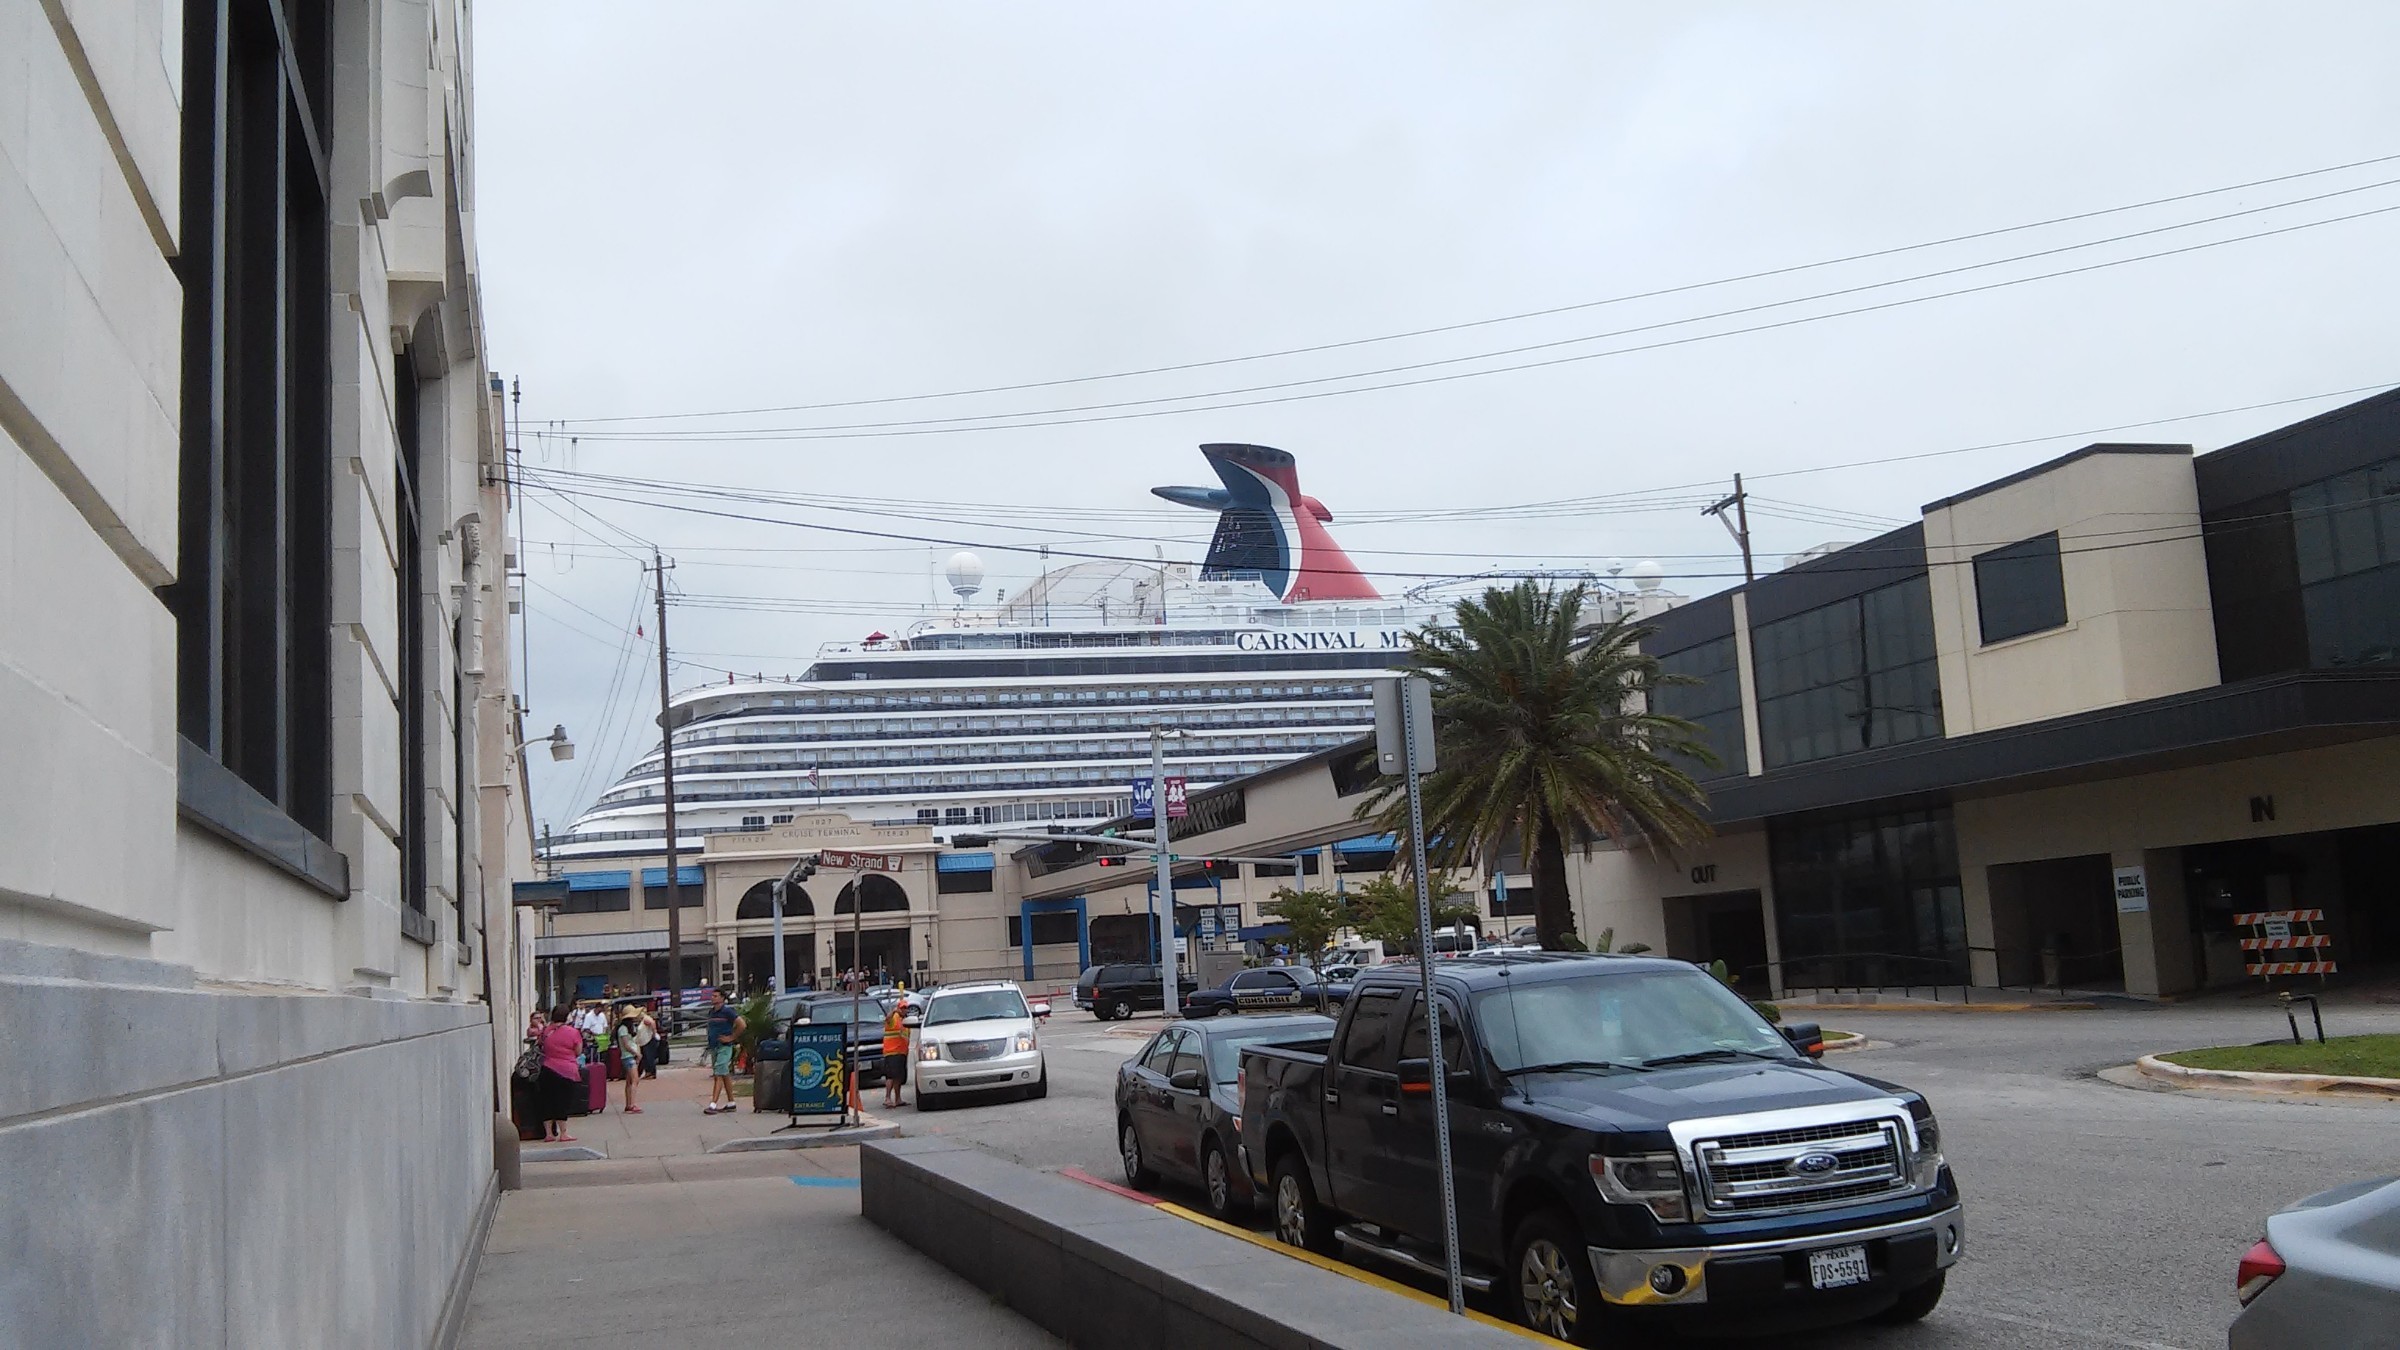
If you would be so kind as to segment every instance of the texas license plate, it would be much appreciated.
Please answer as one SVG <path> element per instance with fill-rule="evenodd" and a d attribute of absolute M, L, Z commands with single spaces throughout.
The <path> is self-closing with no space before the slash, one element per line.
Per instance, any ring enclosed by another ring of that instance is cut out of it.
<path fill-rule="evenodd" d="M 1813 1287 L 1819 1290 L 1833 1289 L 1868 1282 L 1872 1276 L 1863 1244 L 1809 1252 L 1810 1274 Z"/>

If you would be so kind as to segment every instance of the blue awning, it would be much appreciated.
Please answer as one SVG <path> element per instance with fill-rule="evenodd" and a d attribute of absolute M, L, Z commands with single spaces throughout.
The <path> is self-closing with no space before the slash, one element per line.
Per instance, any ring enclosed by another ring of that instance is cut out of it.
<path fill-rule="evenodd" d="M 703 872 L 700 866 L 678 866 L 677 871 L 677 886 L 697 886 L 703 884 Z M 642 869 L 642 882 L 645 889 L 666 886 L 666 870 L 663 866 Z M 617 873 L 621 878 L 625 873 Z"/>
<path fill-rule="evenodd" d="M 1239 937 L 1245 941 L 1267 940 L 1288 936 L 1291 931 L 1289 923 L 1271 923 L 1244 927 L 1239 930 Z"/>
<path fill-rule="evenodd" d="M 572 891 L 627 889 L 630 885 L 630 872 L 626 870 L 576 873 L 565 874 L 564 879 Z"/>
<path fill-rule="evenodd" d="M 1396 847 L 1396 836 L 1392 834 L 1373 835 L 1339 841 L 1332 846 L 1340 853 L 1360 853 L 1394 851 Z"/>
<path fill-rule="evenodd" d="M 989 872 L 995 870 L 995 853 L 987 851 L 975 852 L 946 853 L 936 856 L 936 872 Z"/>

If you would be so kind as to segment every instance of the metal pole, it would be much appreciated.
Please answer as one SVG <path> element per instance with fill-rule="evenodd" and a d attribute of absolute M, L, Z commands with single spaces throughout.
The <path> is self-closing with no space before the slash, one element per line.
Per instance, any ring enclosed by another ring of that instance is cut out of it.
<path fill-rule="evenodd" d="M 786 990 L 785 930 L 784 925 L 786 888 L 789 877 L 788 873 L 776 881 L 773 893 L 773 914 L 772 939 L 774 948 L 773 959 L 773 993 L 778 996 Z"/>
<path fill-rule="evenodd" d="M 1155 878 L 1160 916 L 1157 926 L 1162 984 L 1162 1007 L 1170 1018 L 1180 1015 L 1179 982 L 1173 942 L 1174 935 L 1171 855 L 1169 851 L 1169 813 L 1163 752 L 1164 730 L 1155 726 L 1151 731 L 1153 832 L 1155 847 Z"/>
<path fill-rule="evenodd" d="M 852 1117 L 848 1103 L 852 1098 L 860 1101 L 860 1112 L 863 1117 L 863 1097 L 859 1092 L 856 1078 L 864 1058 L 856 1041 L 856 1029 L 865 976 L 861 948 L 865 868 L 857 867 L 852 885 L 853 909 L 853 969 L 859 973 L 852 981 L 852 995 L 849 1024 L 845 1031 L 847 1056 L 843 1119 L 851 1123 L 861 1123 Z"/>
<path fill-rule="evenodd" d="M 1403 677 L 1401 694 L 1403 742 L 1416 899 L 1421 991 L 1426 1019 L 1430 1085 L 1433 1104 L 1448 1303 L 1451 1313 L 1464 1315 L 1463 1288 L 1458 1242 L 1446 1068 L 1433 977 L 1432 924 L 1414 719 L 1406 715 L 1408 680 L 1418 677 Z"/>
<path fill-rule="evenodd" d="M 665 879 L 668 902 L 667 912 L 669 1004 L 674 1013 L 669 1025 L 679 1027 L 683 993 L 676 815 L 675 807 L 665 573 L 663 559 L 654 548 L 654 567 L 657 583 L 656 610 L 659 633 L 658 645 L 662 743 L 662 789 L 664 805 Z"/>
<path fill-rule="evenodd" d="M 1733 498 L 1736 514 L 1737 532 L 1742 554 L 1746 582 L 1755 582 L 1756 576 L 1746 512 L 1746 497 L 1741 474 L 1737 473 L 1733 476 L 1734 489 Z"/>

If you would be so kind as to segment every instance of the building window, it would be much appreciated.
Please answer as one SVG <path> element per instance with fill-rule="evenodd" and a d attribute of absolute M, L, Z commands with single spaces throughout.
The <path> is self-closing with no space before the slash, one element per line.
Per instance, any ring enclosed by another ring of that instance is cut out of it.
<path fill-rule="evenodd" d="M 1927 580 L 1922 575 L 1756 627 L 1753 644 L 1764 766 L 1771 768 L 1942 735 L 1940 691 Z"/>
<path fill-rule="evenodd" d="M 177 724 L 198 773 L 231 775 L 320 842 L 331 834 L 330 669 L 330 284 L 325 104 L 329 23 L 322 0 L 225 6 L 194 0 L 185 6 L 181 252 L 175 267 L 184 292 L 179 578 L 165 595 L 177 622 Z M 291 865 L 323 882 L 327 876 L 304 855 L 331 856 L 218 793 L 215 807 L 186 793 L 185 805 L 225 832 L 261 848 L 270 834 L 294 843 Z"/>
<path fill-rule="evenodd" d="M 560 912 L 567 914 L 629 911 L 631 906 L 629 889 L 621 888 L 605 889 L 571 890 L 560 906 Z"/>
<path fill-rule="evenodd" d="M 767 823 L 765 815 L 746 815 L 741 818 L 741 828 L 745 830 L 756 830 L 763 829 Z"/>
<path fill-rule="evenodd" d="M 397 653 L 394 677 L 399 700 L 401 896 L 405 907 L 421 919 L 429 913 L 429 847 L 428 708 L 426 595 L 423 583 L 422 452 L 420 389 L 412 359 L 405 350 L 395 360 L 392 393 L 397 434 L 393 488 Z M 425 929 L 404 922 L 404 930 L 426 938 Z"/>
<path fill-rule="evenodd" d="M 936 871 L 936 891 L 940 894 L 971 893 L 988 893 L 995 889 L 995 871 L 987 869 L 964 871 Z"/>
<path fill-rule="evenodd" d="M 1720 767 L 1712 768 L 1696 763 L 1686 767 L 1697 778 L 1747 772 L 1747 763 L 1736 642 L 1730 635 L 1658 657 L 1661 674 L 1686 677 L 1695 683 L 1651 685 L 1648 696 L 1652 710 L 1696 723 L 1718 758 Z"/>
<path fill-rule="evenodd" d="M 777 813 L 772 818 L 772 823 L 778 825 L 791 823 L 795 817 L 792 813 Z"/>
<path fill-rule="evenodd" d="M 1078 916 L 1071 912 L 1034 913 L 1031 917 L 1033 942 L 1036 946 L 1059 945 L 1079 945 Z M 1024 919 L 1019 915 L 1008 915 L 1007 920 L 1007 945 L 1013 949 L 1025 946 Z"/>
<path fill-rule="evenodd" d="M 2334 669 L 2385 663 L 2400 658 L 2400 458 L 2293 489 L 2290 496 L 2293 535 L 2311 668 Z"/>
<path fill-rule="evenodd" d="M 2053 532 L 1981 553 L 1972 558 L 1982 642 L 1987 645 L 2064 626 L 2068 620 L 2058 534 Z"/>
<path fill-rule="evenodd" d="M 1776 913 L 1785 983 L 1794 985 L 1958 982 L 1966 977 L 1967 942 L 1954 827 L 1948 807 L 1774 825 L 1769 836 Z"/>

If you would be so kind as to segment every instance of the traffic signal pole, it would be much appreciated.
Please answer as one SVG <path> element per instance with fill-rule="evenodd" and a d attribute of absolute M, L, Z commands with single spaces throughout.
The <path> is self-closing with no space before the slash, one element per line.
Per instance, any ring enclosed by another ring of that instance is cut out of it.
<path fill-rule="evenodd" d="M 1164 731 L 1155 727 L 1151 731 L 1151 758 L 1153 839 L 1155 847 L 1155 874 L 1159 905 L 1158 932 L 1162 981 L 1162 1006 L 1169 1017 L 1180 1016 L 1179 980 L 1173 943 L 1174 937 L 1172 873 L 1167 785 L 1163 753 Z"/>
<path fill-rule="evenodd" d="M 677 829 L 667 626 L 666 565 L 655 549 L 653 565 L 657 583 L 657 613 L 662 746 L 661 762 L 665 844 L 664 851 L 668 941 L 667 966 L 670 989 L 670 1029 L 680 1029 L 683 993 Z"/>

